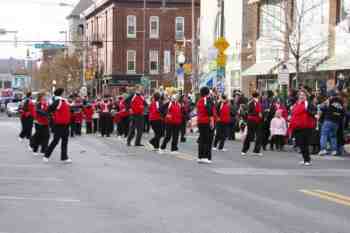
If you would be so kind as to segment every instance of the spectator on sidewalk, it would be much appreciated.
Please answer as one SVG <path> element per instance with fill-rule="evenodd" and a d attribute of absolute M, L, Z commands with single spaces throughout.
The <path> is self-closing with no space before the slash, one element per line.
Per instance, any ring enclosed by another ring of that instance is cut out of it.
<path fill-rule="evenodd" d="M 329 98 L 322 104 L 321 109 L 322 113 L 324 116 L 324 121 L 322 125 L 321 132 L 321 138 L 320 142 L 321 148 L 319 155 L 327 155 L 327 144 L 328 140 L 330 141 L 331 153 L 332 156 L 336 156 L 338 151 L 337 140 L 337 132 L 340 126 L 341 131 L 343 127 L 338 123 L 343 121 L 344 115 L 345 113 L 342 101 L 336 92 L 334 91 L 329 93 Z"/>
<path fill-rule="evenodd" d="M 271 140 L 277 151 L 282 151 L 283 149 L 285 137 L 287 133 L 287 125 L 286 121 L 282 116 L 282 110 L 277 110 L 275 114 L 275 116 L 272 120 L 270 125 L 271 139 Z"/>

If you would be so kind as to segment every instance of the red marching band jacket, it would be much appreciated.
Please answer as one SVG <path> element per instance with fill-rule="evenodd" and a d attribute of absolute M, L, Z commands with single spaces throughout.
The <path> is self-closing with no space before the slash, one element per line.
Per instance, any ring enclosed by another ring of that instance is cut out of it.
<path fill-rule="evenodd" d="M 177 125 L 181 125 L 182 121 L 182 111 L 181 106 L 177 101 L 173 101 L 171 102 L 170 102 L 168 107 L 168 111 L 165 118 L 165 123 L 168 124 Z"/>
<path fill-rule="evenodd" d="M 143 96 L 141 95 L 135 94 L 132 99 L 131 101 L 130 114 L 133 115 L 139 115 L 143 116 L 144 114 L 144 103 L 145 101 Z"/>
<path fill-rule="evenodd" d="M 253 101 L 249 104 L 254 104 L 254 109 L 253 113 L 249 113 L 248 111 L 248 118 L 247 116 L 248 121 L 254 122 L 257 123 L 261 123 L 263 121 L 262 116 L 262 110 L 263 112 L 261 104 L 259 101 L 251 100 Z M 250 107 L 249 105 L 248 108 Z"/>
<path fill-rule="evenodd" d="M 82 104 L 79 101 L 77 104 L 76 102 L 75 109 L 75 110 L 73 114 L 74 115 L 73 119 L 74 117 L 74 122 L 80 124 L 82 124 L 84 117 Z"/>
<path fill-rule="evenodd" d="M 152 121 L 157 121 L 161 120 L 161 115 L 159 109 L 159 102 L 153 100 L 150 105 L 149 110 L 149 120 Z"/>
<path fill-rule="evenodd" d="M 110 113 L 110 104 L 108 101 L 107 103 L 103 102 L 101 103 L 100 104 L 101 113 Z"/>
<path fill-rule="evenodd" d="M 124 119 L 124 118 L 129 116 L 129 112 L 126 108 L 125 100 L 123 98 L 121 101 L 120 99 L 118 106 L 119 110 L 118 115 L 120 118 L 120 119 Z"/>
<path fill-rule="evenodd" d="M 49 125 L 48 110 L 48 103 L 45 101 L 43 101 L 39 103 L 38 102 L 36 110 L 35 118 L 34 118 L 36 123 L 40 125 L 47 126 Z"/>
<path fill-rule="evenodd" d="M 52 117 L 53 123 L 57 125 L 69 125 L 71 120 L 71 115 L 70 106 L 67 100 L 66 100 L 62 98 L 60 100 L 59 98 L 59 103 L 55 111 L 53 112 Z"/>
<path fill-rule="evenodd" d="M 228 102 L 224 102 L 220 104 L 219 113 L 217 113 L 217 122 L 221 122 L 220 123 L 226 124 L 230 123 L 231 119 L 230 110 L 230 106 Z"/>
<path fill-rule="evenodd" d="M 93 120 L 94 109 L 93 106 L 89 105 L 89 106 L 84 107 L 83 113 L 84 111 L 84 117 L 86 122 L 92 122 Z"/>
<path fill-rule="evenodd" d="M 288 129 L 288 133 L 291 135 L 295 129 L 312 129 L 316 127 L 316 121 L 314 117 L 307 111 L 307 104 L 309 104 L 305 101 L 297 103 L 293 107 L 292 111 L 289 128 Z"/>
<path fill-rule="evenodd" d="M 29 102 L 25 104 L 27 105 L 21 107 L 19 113 L 20 111 L 20 117 L 23 118 L 33 117 L 34 118 L 36 113 L 35 106 L 32 100 L 30 99 L 25 100 L 24 102 L 28 101 Z"/>
<path fill-rule="evenodd" d="M 216 113 L 215 106 L 211 106 L 210 113 L 207 106 L 209 99 L 208 101 L 208 97 L 201 97 L 197 103 L 197 123 L 200 124 L 214 124 Z"/>

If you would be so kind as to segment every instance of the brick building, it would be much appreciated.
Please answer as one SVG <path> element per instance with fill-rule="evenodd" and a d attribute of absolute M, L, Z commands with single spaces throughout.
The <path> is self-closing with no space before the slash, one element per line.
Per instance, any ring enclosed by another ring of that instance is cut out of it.
<path fill-rule="evenodd" d="M 86 38 L 89 42 L 85 67 L 90 73 L 95 73 L 94 80 L 90 81 L 97 88 L 97 92 L 109 90 L 113 92 L 124 91 L 125 87 L 134 85 L 141 82 L 142 77 L 149 81 L 150 88 L 156 88 L 162 85 L 173 85 L 175 81 L 177 66 L 177 56 L 183 54 L 186 59 L 186 63 L 191 63 L 192 59 L 192 0 L 103 0 L 95 3 L 84 12 L 83 16 L 86 20 Z M 199 16 L 199 1 L 196 0 L 195 6 L 196 22 Z"/>
<path fill-rule="evenodd" d="M 289 2 L 290 9 L 285 10 L 293 20 L 293 6 L 304 1 L 305 5 L 311 9 L 306 15 L 304 35 L 305 41 L 302 42 L 302 46 L 311 47 L 312 43 L 317 43 L 322 42 L 322 46 L 316 51 L 307 56 L 300 64 L 300 71 L 298 80 L 298 84 L 305 84 L 315 89 L 319 89 L 321 85 L 328 88 L 333 88 L 339 76 L 350 80 L 350 59 L 349 55 L 350 49 L 349 43 L 350 39 L 350 0 L 278 0 L 247 0 L 247 12 L 245 16 L 247 24 L 244 35 L 246 43 L 249 43 L 246 55 L 242 60 L 246 68 L 243 74 L 244 85 L 246 92 L 257 89 L 262 90 L 274 90 L 278 89 L 278 84 L 277 79 L 279 70 L 283 64 L 286 64 L 290 73 L 290 85 L 295 87 L 295 60 L 292 55 L 288 45 L 276 42 L 277 40 L 273 38 L 278 30 L 283 31 L 284 12 L 282 11 L 280 6 L 281 2 Z M 283 42 L 283 35 L 280 35 Z M 267 15 L 263 12 L 269 12 Z"/>

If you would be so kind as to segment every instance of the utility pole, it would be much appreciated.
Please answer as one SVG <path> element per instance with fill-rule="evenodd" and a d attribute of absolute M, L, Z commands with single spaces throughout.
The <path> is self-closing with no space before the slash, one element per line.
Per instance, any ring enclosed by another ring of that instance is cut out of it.
<path fill-rule="evenodd" d="M 146 49 L 146 0 L 144 0 L 143 11 L 143 64 L 142 62 L 143 66 L 142 70 L 143 74 L 143 78 L 145 78 L 145 71 Z"/>
<path fill-rule="evenodd" d="M 197 0 L 192 0 L 192 89 L 194 92 L 198 92 L 199 81 L 198 78 L 198 72 L 197 74 L 198 69 L 197 62 L 198 54 L 196 30 L 196 16 L 195 11 L 196 13 L 195 2 Z"/>
<path fill-rule="evenodd" d="M 220 37 L 223 38 L 225 37 L 225 17 L 224 4 L 224 0 L 221 0 L 221 18 L 220 33 Z M 225 86 L 226 69 L 224 65 L 223 67 L 219 68 L 221 69 L 220 74 L 220 82 L 219 80 L 220 88 Z"/>

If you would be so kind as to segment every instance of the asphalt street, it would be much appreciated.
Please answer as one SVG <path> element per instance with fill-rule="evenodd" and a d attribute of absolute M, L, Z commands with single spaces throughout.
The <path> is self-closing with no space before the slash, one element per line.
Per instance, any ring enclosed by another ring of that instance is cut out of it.
<path fill-rule="evenodd" d="M 2 116 L 0 122 L 0 233 L 350 233 L 350 158 L 314 157 L 313 167 L 305 167 L 298 164 L 301 159 L 299 155 L 292 153 L 265 152 L 263 157 L 240 157 L 240 142 L 227 142 L 228 152 L 214 152 L 213 164 L 196 164 L 196 139 L 194 135 L 189 138 L 187 143 L 180 145 L 180 155 L 154 153 L 148 147 L 142 148 L 127 147 L 124 142 L 114 137 L 108 139 L 97 136 L 85 136 L 71 139 L 69 143 L 69 154 L 74 164 L 66 165 L 59 162 L 59 151 L 55 151 L 48 165 L 42 162 L 41 157 L 33 155 L 28 149 L 26 144 L 18 141 L 19 123 L 17 119 L 10 119 Z"/>

